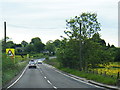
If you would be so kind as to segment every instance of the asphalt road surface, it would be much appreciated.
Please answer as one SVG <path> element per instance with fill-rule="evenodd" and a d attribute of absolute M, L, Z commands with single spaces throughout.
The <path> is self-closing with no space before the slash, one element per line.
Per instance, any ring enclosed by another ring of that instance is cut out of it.
<path fill-rule="evenodd" d="M 94 86 L 94 85 L 87 84 L 82 81 L 78 80 L 77 80 L 66 75 L 58 71 L 50 66 L 46 64 L 39 64 L 38 66 L 37 64 L 37 69 L 34 69 L 30 68 L 32 69 L 27 68 L 25 72 L 21 78 L 19 78 L 21 79 L 16 82 L 18 83 L 16 83 L 12 86 L 9 88 L 50 88 L 54 89 L 63 88 L 89 88 L 93 89 L 94 88 L 99 90 L 101 89 L 97 89 L 99 88 Z"/>

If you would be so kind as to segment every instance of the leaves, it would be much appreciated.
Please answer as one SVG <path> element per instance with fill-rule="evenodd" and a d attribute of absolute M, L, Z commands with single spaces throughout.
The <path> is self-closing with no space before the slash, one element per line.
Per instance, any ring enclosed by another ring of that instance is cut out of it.
<path fill-rule="evenodd" d="M 76 16 L 73 18 L 69 20 L 66 20 L 67 24 L 66 23 L 67 27 L 71 30 L 67 30 L 63 32 L 69 37 L 67 38 L 63 38 L 62 42 L 61 40 L 61 45 L 59 49 L 58 51 L 57 49 L 57 56 L 63 67 L 67 67 L 81 70 L 79 69 L 81 68 L 85 70 L 88 68 L 92 68 L 96 66 L 98 64 L 102 63 L 106 63 L 114 60 L 114 51 L 111 49 L 107 49 L 106 43 L 105 40 L 104 40 L 100 38 L 100 34 L 98 33 L 101 29 L 100 28 L 100 24 L 97 20 L 97 14 L 93 13 L 83 13 L 79 16 Z M 80 51 L 81 49 L 81 53 L 80 55 Z M 81 22 L 81 26 L 80 25 Z M 81 27 L 81 29 L 79 28 Z"/>

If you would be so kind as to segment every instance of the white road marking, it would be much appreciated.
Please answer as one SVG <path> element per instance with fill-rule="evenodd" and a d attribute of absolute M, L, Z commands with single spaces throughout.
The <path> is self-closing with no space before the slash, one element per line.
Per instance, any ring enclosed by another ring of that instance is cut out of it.
<path fill-rule="evenodd" d="M 53 88 L 57 89 L 57 87 L 53 86 Z"/>
<path fill-rule="evenodd" d="M 94 85 L 89 83 L 75 78 L 63 73 L 53 68 L 52 66 L 45 64 L 45 66 L 47 66 L 51 68 L 55 71 L 63 75 L 73 79 L 80 82 L 87 84 L 91 86 L 94 86 L 98 88 L 104 88 L 96 85 Z"/>
<path fill-rule="evenodd" d="M 45 77 L 44 77 L 45 79 L 47 78 Z"/>
<path fill-rule="evenodd" d="M 28 66 L 29 65 L 27 65 L 22 73 L 17 79 L 18 80 L 15 80 L 12 84 L 7 87 L 7 89 L 11 87 L 18 82 L 25 72 Z"/>
<path fill-rule="evenodd" d="M 46 76 L 44 76 L 44 77 L 50 85 L 52 85 L 53 88 L 56 89 L 58 88 L 56 87 L 48 80 Z M 42 74 L 44 73 L 42 72 L 44 71 L 40 70 Z M 40 68 L 40 67 L 39 66 L 39 68 Z"/>
<path fill-rule="evenodd" d="M 52 85 L 52 84 L 48 79 L 47 81 L 48 83 Z"/>
<path fill-rule="evenodd" d="M 47 82 L 51 85 L 52 85 L 54 89 L 56 89 L 58 88 L 54 86 L 53 85 L 48 79 Z"/>
<path fill-rule="evenodd" d="M 88 83 L 75 78 L 68 75 L 64 74 L 61 72 L 57 70 L 54 70 L 57 72 L 63 75 L 71 78 L 78 81 L 89 85 L 94 86 L 98 88 L 102 88 L 104 87 L 99 87 L 99 86 Z"/>

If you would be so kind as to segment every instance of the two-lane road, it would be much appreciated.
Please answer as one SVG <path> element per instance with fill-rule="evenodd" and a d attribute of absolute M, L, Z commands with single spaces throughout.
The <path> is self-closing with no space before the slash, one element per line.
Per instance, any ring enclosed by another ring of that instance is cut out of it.
<path fill-rule="evenodd" d="M 46 64 L 39 64 L 41 65 L 37 65 L 37 69 L 31 69 L 27 68 L 25 72 L 21 78 L 12 86 L 9 88 L 51 88 L 55 89 L 60 88 L 95 88 L 95 90 L 100 88 L 94 86 L 94 85 L 87 84 L 82 81 L 78 80 L 77 80 L 62 73 L 53 68 Z"/>

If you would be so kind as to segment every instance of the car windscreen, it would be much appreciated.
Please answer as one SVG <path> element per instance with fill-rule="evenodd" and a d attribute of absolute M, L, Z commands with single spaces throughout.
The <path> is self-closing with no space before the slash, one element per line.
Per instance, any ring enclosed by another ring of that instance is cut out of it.
<path fill-rule="evenodd" d="M 30 61 L 29 64 L 35 64 L 35 62 L 34 61 Z"/>

